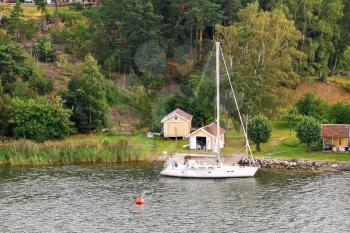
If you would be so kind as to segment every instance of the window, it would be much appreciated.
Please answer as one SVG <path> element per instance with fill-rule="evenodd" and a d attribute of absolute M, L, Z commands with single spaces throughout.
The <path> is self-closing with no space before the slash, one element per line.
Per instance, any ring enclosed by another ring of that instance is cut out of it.
<path fill-rule="evenodd" d="M 179 118 L 176 116 L 175 115 L 174 120 L 177 120 Z"/>

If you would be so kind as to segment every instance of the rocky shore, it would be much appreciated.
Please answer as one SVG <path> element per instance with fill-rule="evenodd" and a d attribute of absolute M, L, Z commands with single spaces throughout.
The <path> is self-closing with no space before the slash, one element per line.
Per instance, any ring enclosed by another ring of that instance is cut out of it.
<path fill-rule="evenodd" d="M 261 168 L 284 169 L 306 170 L 324 172 L 337 172 L 350 171 L 350 163 L 346 163 L 326 161 L 305 160 L 289 159 L 264 158 L 255 158 L 256 162 L 259 164 Z M 251 163 L 251 160 L 247 159 L 242 159 L 239 163 L 243 165 L 247 165 Z"/>
<path fill-rule="evenodd" d="M 350 162 L 321 161 L 317 160 L 306 160 L 288 159 L 266 158 L 255 158 L 256 162 L 261 168 L 280 169 L 301 170 L 305 170 L 317 172 L 339 172 L 350 171 Z M 244 155 L 233 155 L 229 156 L 223 156 L 224 164 L 230 165 L 235 164 L 247 165 L 251 164 L 251 160 L 244 158 Z M 162 155 L 159 156 L 149 157 L 148 156 L 147 160 L 153 162 L 164 162 L 168 156 Z M 181 161 L 185 158 L 184 157 L 190 154 L 176 154 L 175 158 Z"/>

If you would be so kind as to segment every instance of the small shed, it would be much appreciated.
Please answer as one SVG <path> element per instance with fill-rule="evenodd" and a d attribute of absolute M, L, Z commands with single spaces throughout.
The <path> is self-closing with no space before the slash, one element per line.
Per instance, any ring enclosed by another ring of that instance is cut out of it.
<path fill-rule="evenodd" d="M 350 128 L 350 124 L 322 124 L 322 128 L 321 126 L 322 131 L 323 145 L 323 149 L 326 151 L 341 151 L 339 152 L 348 151 L 349 149 Z"/>
<path fill-rule="evenodd" d="M 216 123 L 212 123 L 208 125 L 207 125 L 196 130 L 189 135 L 190 145 L 190 149 L 201 150 L 214 150 L 215 152 L 216 146 L 217 127 Z M 225 136 L 225 130 L 221 128 L 220 129 L 220 148 L 224 148 L 225 139 L 224 134 Z"/>
<path fill-rule="evenodd" d="M 173 111 L 162 118 L 161 122 L 163 125 L 163 129 L 164 137 L 169 138 L 177 138 L 182 137 L 180 138 L 188 137 L 191 131 L 192 124 L 192 120 L 193 116 L 190 114 L 178 108 Z"/>

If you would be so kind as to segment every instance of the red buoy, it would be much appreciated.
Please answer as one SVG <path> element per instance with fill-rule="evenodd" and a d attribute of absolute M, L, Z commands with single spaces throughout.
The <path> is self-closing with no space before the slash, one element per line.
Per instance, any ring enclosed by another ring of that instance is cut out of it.
<path fill-rule="evenodd" d="M 142 197 L 137 197 L 135 201 L 136 204 L 139 205 L 143 205 L 144 203 L 144 198 Z"/>

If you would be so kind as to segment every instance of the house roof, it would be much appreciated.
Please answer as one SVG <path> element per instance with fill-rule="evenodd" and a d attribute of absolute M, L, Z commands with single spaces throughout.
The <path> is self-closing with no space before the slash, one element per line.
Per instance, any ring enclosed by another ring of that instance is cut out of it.
<path fill-rule="evenodd" d="M 350 136 L 350 124 L 323 124 L 322 127 L 322 136 L 325 137 L 336 137 L 349 138 Z"/>
<path fill-rule="evenodd" d="M 195 133 L 199 131 L 199 130 L 203 130 L 209 134 L 214 137 L 216 137 L 217 133 L 217 127 L 216 123 L 212 123 L 208 125 L 207 125 L 196 130 L 190 134 L 190 136 Z M 221 135 L 225 133 L 225 129 L 224 129 L 220 127 L 220 135 Z"/>
<path fill-rule="evenodd" d="M 179 108 L 176 109 L 165 116 L 163 118 L 161 121 L 162 124 L 166 119 L 167 119 L 174 115 L 175 114 L 176 114 L 182 117 L 188 121 L 191 122 L 193 117 L 192 115 L 184 111 Z"/>

